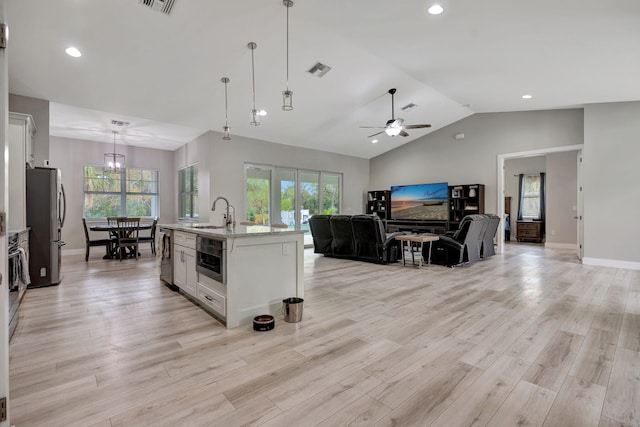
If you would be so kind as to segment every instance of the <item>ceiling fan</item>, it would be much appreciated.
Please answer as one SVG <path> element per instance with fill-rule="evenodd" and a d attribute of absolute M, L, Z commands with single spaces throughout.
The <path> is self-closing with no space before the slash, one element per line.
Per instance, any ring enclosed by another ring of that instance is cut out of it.
<path fill-rule="evenodd" d="M 387 124 L 383 127 L 375 126 L 361 126 L 361 128 L 368 128 L 385 129 L 381 131 L 368 136 L 368 138 L 384 133 L 388 135 L 393 137 L 399 135 L 405 137 L 410 135 L 404 130 L 409 129 L 427 128 L 432 126 L 430 124 L 408 125 L 404 125 L 404 119 L 400 118 L 395 118 L 394 109 L 394 95 L 396 91 L 395 87 L 388 90 L 388 92 L 392 98 L 392 118 L 385 123 Z"/>

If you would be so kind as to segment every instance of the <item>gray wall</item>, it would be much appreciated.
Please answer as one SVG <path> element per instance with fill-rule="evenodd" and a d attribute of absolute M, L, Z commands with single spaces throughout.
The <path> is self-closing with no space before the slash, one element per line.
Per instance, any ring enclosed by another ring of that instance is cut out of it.
<path fill-rule="evenodd" d="M 480 183 L 485 185 L 485 212 L 490 213 L 497 213 L 497 155 L 558 146 L 569 146 L 583 143 L 583 110 L 579 109 L 564 110 L 476 114 L 439 130 L 371 160 L 370 189 L 382 189 L 399 184 L 424 183 L 446 181 L 452 184 L 465 184 Z M 461 140 L 453 139 L 456 133 L 465 133 L 465 138 Z"/>
<path fill-rule="evenodd" d="M 577 223 L 575 217 L 577 213 L 576 209 L 577 205 L 577 151 L 547 154 L 546 197 L 546 232 L 545 243 L 549 246 L 563 246 L 575 248 L 577 241 Z"/>
<path fill-rule="evenodd" d="M 34 166 L 44 166 L 44 159 L 50 159 L 49 134 L 49 119 L 50 115 L 49 108 L 49 101 L 40 99 L 27 97 L 18 95 L 9 94 L 9 111 L 32 115 L 34 120 L 37 131 L 33 139 L 33 144 Z"/>
<path fill-rule="evenodd" d="M 312 170 L 320 170 L 343 173 L 342 213 L 349 214 L 363 213 L 364 207 L 364 192 L 369 180 L 369 161 L 365 159 L 267 142 L 233 135 L 231 141 L 222 141 L 220 133 L 210 131 L 176 151 L 176 169 L 188 165 L 197 161 L 199 166 L 199 180 L 209 175 L 210 188 L 206 189 L 201 183 L 199 193 L 201 222 L 222 223 L 222 213 L 210 212 L 212 201 L 218 196 L 225 196 L 237 208 L 236 219 L 244 218 L 245 212 L 244 189 L 244 163 L 254 163 Z"/>
<path fill-rule="evenodd" d="M 96 142 L 51 136 L 51 167 L 61 168 L 62 176 L 62 181 L 65 188 L 67 203 L 67 210 L 65 224 L 62 231 L 62 238 L 66 243 L 64 250 L 85 249 L 85 243 L 81 220 L 83 213 L 84 198 L 83 177 L 83 168 L 85 164 L 102 165 L 104 153 L 113 151 L 113 145 Z M 174 205 L 176 205 L 176 189 L 174 185 L 173 152 L 169 151 L 117 145 L 117 152 L 126 154 L 126 165 L 129 167 L 159 169 L 160 215 L 159 222 L 170 223 L 176 222 Z M 97 233 L 91 238 L 100 238 L 101 234 Z M 99 248 L 93 248 L 92 253 L 102 250 Z"/>
<path fill-rule="evenodd" d="M 639 166 L 640 152 L 640 101 L 626 103 L 596 104 L 585 106 L 585 132 L 583 156 L 584 214 L 584 262 L 595 264 L 606 264 L 606 260 L 619 260 L 631 263 L 630 267 L 640 269 L 640 227 L 638 223 L 638 212 L 640 212 L 640 170 Z"/>

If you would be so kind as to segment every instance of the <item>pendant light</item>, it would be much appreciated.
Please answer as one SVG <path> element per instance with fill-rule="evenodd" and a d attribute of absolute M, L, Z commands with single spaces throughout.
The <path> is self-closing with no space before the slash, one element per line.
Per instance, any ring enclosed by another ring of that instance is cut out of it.
<path fill-rule="evenodd" d="M 225 125 L 223 128 L 224 131 L 222 139 L 225 140 L 231 140 L 230 131 L 230 129 L 228 125 L 228 104 L 227 83 L 231 80 L 227 77 L 223 77 L 220 82 L 223 82 L 225 86 Z"/>
<path fill-rule="evenodd" d="M 282 92 L 283 96 L 283 102 L 282 109 L 285 111 L 289 111 L 293 110 L 293 106 L 292 102 L 293 92 L 289 88 L 289 10 L 294 4 L 292 0 L 283 0 L 283 4 L 286 8 L 286 90 Z"/>
<path fill-rule="evenodd" d="M 113 171 L 122 171 L 125 167 L 125 154 L 118 154 L 116 151 L 116 135 L 119 133 L 116 131 L 112 131 L 114 138 L 113 149 L 113 153 L 104 153 L 104 167 Z"/>
<path fill-rule="evenodd" d="M 259 126 L 260 124 L 259 118 L 260 114 L 256 107 L 256 103 L 255 98 L 256 98 L 255 83 L 255 76 L 254 55 L 254 51 L 257 47 L 257 44 L 255 42 L 251 42 L 246 46 L 251 50 L 252 68 L 252 73 L 253 95 L 253 107 L 251 110 L 251 120 L 250 124 L 254 126 Z"/>

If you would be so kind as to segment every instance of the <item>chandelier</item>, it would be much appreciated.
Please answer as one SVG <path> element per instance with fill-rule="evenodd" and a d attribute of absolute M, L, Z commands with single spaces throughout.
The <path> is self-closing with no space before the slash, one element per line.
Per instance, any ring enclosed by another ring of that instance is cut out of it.
<path fill-rule="evenodd" d="M 114 137 L 113 148 L 113 152 L 104 154 L 104 167 L 113 171 L 122 171 L 125 167 L 125 154 L 118 154 L 116 151 L 116 135 L 119 133 L 116 131 L 112 131 Z"/>

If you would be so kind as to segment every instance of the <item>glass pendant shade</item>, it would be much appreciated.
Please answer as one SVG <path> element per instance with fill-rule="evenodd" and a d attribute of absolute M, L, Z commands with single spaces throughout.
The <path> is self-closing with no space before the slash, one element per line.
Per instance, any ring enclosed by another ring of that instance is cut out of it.
<path fill-rule="evenodd" d="M 252 67 L 252 77 L 253 99 L 253 107 L 250 112 L 251 118 L 250 124 L 254 126 L 259 126 L 260 124 L 259 117 L 261 112 L 256 108 L 256 104 L 255 97 L 256 99 L 255 82 L 255 72 L 254 55 L 254 51 L 257 47 L 257 44 L 254 42 L 249 42 L 247 46 L 251 51 Z"/>
<path fill-rule="evenodd" d="M 125 154 L 118 154 L 116 151 L 116 136 L 118 132 L 112 130 L 114 137 L 113 152 L 104 154 L 104 167 L 113 171 L 119 171 L 125 168 Z"/>
<path fill-rule="evenodd" d="M 283 102 L 282 109 L 285 111 L 289 111 L 293 110 L 293 92 L 287 89 L 288 90 L 286 90 L 282 92 L 283 96 Z"/>
<path fill-rule="evenodd" d="M 231 80 L 227 77 L 223 77 L 220 82 L 223 82 L 225 86 L 225 125 L 223 128 L 223 135 L 222 139 L 227 141 L 232 139 L 231 138 L 230 133 L 230 129 L 228 125 L 228 102 L 227 83 Z"/>
<path fill-rule="evenodd" d="M 293 111 L 293 92 L 289 88 L 289 10 L 293 5 L 293 0 L 283 0 L 283 4 L 286 9 L 286 90 L 282 92 L 283 96 L 283 100 L 282 109 L 285 111 Z"/>
<path fill-rule="evenodd" d="M 251 119 L 250 124 L 254 126 L 258 126 L 260 125 L 260 121 L 259 119 L 260 115 L 257 109 L 256 108 L 252 108 L 250 112 L 251 114 Z"/>

